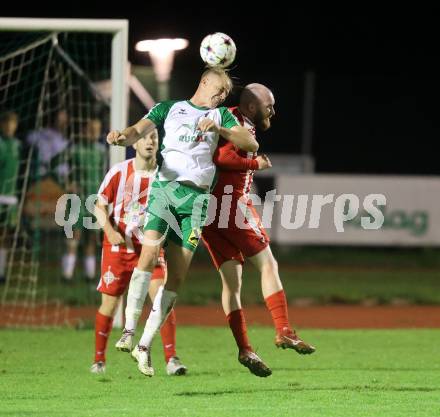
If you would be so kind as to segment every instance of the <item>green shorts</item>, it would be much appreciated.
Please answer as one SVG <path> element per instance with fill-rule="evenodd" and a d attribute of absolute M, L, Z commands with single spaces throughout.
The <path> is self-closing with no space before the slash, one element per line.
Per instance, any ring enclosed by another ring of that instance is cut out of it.
<path fill-rule="evenodd" d="M 164 235 L 166 240 L 170 239 L 176 244 L 192 251 L 196 250 L 206 218 L 210 194 L 206 191 L 202 189 L 190 186 L 174 181 L 158 181 L 156 180 L 152 183 L 147 205 L 144 230 L 154 230 L 159 232 Z"/>

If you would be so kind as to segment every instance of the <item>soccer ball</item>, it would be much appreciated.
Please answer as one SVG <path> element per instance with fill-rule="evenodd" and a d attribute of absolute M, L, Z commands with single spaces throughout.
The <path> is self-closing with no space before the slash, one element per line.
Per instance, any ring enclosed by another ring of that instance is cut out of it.
<path fill-rule="evenodd" d="M 208 66 L 212 67 L 216 66 L 224 68 L 232 64 L 235 58 L 236 52 L 236 47 L 234 42 L 231 37 L 223 33 L 217 32 L 216 33 L 207 35 L 201 42 L 200 51 L 201 58 Z"/>

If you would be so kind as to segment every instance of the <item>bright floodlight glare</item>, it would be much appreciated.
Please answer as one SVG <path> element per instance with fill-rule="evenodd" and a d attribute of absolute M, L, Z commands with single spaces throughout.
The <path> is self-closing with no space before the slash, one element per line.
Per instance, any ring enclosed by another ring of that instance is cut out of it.
<path fill-rule="evenodd" d="M 140 41 L 136 44 L 135 49 L 142 52 L 161 51 L 173 51 L 185 49 L 188 45 L 188 40 L 180 38 L 170 39 L 165 38 L 161 39 L 151 40 L 146 40 Z"/>
<path fill-rule="evenodd" d="M 155 74 L 158 82 L 165 83 L 169 80 L 171 71 L 173 64 L 173 60 L 175 51 L 185 49 L 189 44 L 188 40 L 180 38 L 173 39 L 163 38 L 164 39 L 148 40 L 144 40 L 137 43 L 135 49 L 142 52 L 148 52 L 152 61 Z M 167 91 L 164 96 L 168 95 Z"/>

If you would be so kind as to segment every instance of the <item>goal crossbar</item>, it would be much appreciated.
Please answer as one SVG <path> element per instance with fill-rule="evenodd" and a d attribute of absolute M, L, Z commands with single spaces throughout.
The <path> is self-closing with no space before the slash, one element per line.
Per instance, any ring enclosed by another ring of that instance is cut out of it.
<path fill-rule="evenodd" d="M 48 31 L 81 32 L 109 33 L 113 34 L 112 43 L 111 75 L 112 89 L 110 120 L 110 128 L 120 130 L 127 126 L 128 92 L 128 20 L 122 19 L 69 19 L 47 18 L 14 18 L 2 17 L 0 20 L 0 31 Z M 110 166 L 125 159 L 125 148 L 118 146 L 112 146 L 110 152 Z"/>

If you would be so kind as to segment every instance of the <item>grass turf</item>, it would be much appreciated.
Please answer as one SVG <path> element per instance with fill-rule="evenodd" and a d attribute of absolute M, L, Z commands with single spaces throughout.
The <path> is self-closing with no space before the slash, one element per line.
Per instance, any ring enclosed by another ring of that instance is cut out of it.
<path fill-rule="evenodd" d="M 440 330 L 338 331 L 302 331 L 300 335 L 316 345 L 318 350 L 314 355 L 303 357 L 291 351 L 276 350 L 272 343 L 273 329 L 252 326 L 249 332 L 254 347 L 265 361 L 272 367 L 273 376 L 263 379 L 253 376 L 237 362 L 234 341 L 226 328 L 212 328 L 180 327 L 178 331 L 178 352 L 190 371 L 186 377 L 169 377 L 165 375 L 161 349 L 157 339 L 154 346 L 153 359 L 157 375 L 150 379 L 141 375 L 127 354 L 116 352 L 113 345 L 118 336 L 117 330 L 112 333 L 108 358 L 108 372 L 103 376 L 91 375 L 88 370 L 93 350 L 93 332 L 89 330 L 76 331 L 68 329 L 39 331 L 0 330 L 0 392 L 2 416 L 135 416 L 170 417 L 293 416 L 333 417 L 342 416 L 429 417 L 440 414 L 440 366 L 436 359 Z"/>
<path fill-rule="evenodd" d="M 308 299 L 312 302 L 323 304 L 330 303 L 360 303 L 367 299 L 370 304 L 387 304 L 404 300 L 408 303 L 419 304 L 440 304 L 440 249 L 419 249 L 312 247 L 278 247 L 274 246 L 273 250 L 280 265 L 280 273 L 290 305 L 297 299 Z M 42 260 L 38 279 L 36 300 L 58 301 L 72 306 L 81 305 L 97 305 L 101 295 L 96 291 L 97 279 L 91 282 L 85 282 L 79 258 L 74 281 L 68 284 L 61 282 L 59 260 L 62 254 L 63 245 L 55 246 L 50 262 Z M 202 247 L 197 251 L 186 282 L 179 296 L 180 304 L 202 304 L 219 303 L 221 288 L 219 276 L 210 262 L 207 250 Z M 258 275 L 253 267 L 247 263 L 243 272 L 243 299 L 246 304 L 263 303 Z M 23 297 L 29 295 L 29 288 L 34 288 L 25 279 L 17 283 L 12 283 L 7 293 L 3 294 L 6 288 L 0 288 L 0 299 L 4 296 L 6 300 L 19 300 Z"/>
<path fill-rule="evenodd" d="M 421 304 L 440 304 L 440 275 L 438 270 L 397 269 L 369 268 L 347 268 L 336 266 L 321 268 L 317 267 L 293 269 L 285 265 L 280 265 L 280 274 L 286 293 L 287 297 L 291 304 L 297 299 L 308 298 L 319 304 L 336 303 L 359 303 L 366 299 L 374 299 L 377 304 L 389 304 L 395 299 L 405 299 L 408 303 Z M 187 280 L 179 295 L 179 302 L 183 304 L 193 304 L 200 305 L 220 302 L 221 286 L 219 275 L 211 265 L 195 265 L 190 268 Z M 87 283 L 77 276 L 73 283 L 67 284 L 55 281 L 48 285 L 49 293 L 49 300 L 56 299 L 73 306 L 78 305 L 95 305 L 99 303 L 100 295 L 96 290 L 97 282 Z M 254 304 L 263 303 L 259 275 L 251 264 L 244 267 L 242 297 L 245 304 Z M 46 288 L 41 284 L 42 289 Z"/>

